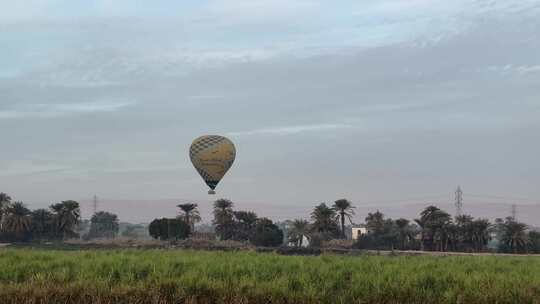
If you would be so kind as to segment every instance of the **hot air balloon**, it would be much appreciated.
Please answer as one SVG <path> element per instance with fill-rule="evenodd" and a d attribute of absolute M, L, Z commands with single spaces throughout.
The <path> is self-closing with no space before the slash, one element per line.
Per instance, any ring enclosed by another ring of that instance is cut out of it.
<path fill-rule="evenodd" d="M 205 135 L 194 140 L 190 148 L 190 158 L 193 165 L 210 189 L 209 194 L 215 194 L 215 188 L 233 164 L 236 156 L 236 150 L 234 144 L 228 139 L 224 137 L 216 135 Z"/>

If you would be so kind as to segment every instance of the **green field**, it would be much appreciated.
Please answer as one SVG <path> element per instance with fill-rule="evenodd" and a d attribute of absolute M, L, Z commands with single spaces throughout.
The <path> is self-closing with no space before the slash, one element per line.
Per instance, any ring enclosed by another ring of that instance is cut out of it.
<path fill-rule="evenodd" d="M 340 256 L 326 255 L 315 257 L 283 256 L 250 252 L 217 252 L 162 250 L 111 250 L 63 251 L 20 249 L 0 249 L 0 303 L 259 303 L 516 303 L 540 303 L 540 257 L 510 257 L 476 256 L 450 257 L 416 256 L 385 257 L 379 256 Z"/>

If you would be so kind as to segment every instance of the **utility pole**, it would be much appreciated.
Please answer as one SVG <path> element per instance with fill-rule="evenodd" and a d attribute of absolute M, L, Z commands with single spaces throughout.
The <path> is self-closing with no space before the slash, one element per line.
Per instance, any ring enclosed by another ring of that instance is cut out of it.
<path fill-rule="evenodd" d="M 515 222 L 517 219 L 517 206 L 516 204 L 512 204 L 511 209 L 512 218 Z"/>
<path fill-rule="evenodd" d="M 463 199 L 463 192 L 460 186 L 458 186 L 456 191 L 455 192 L 455 200 L 456 216 L 460 216 L 462 215 Z"/>

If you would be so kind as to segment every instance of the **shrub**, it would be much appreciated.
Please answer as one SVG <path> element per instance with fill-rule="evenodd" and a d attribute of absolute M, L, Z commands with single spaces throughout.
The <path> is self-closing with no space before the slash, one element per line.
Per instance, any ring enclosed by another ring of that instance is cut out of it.
<path fill-rule="evenodd" d="M 156 239 L 164 240 L 177 239 L 186 239 L 190 235 L 191 231 L 190 226 L 183 220 L 178 218 L 174 219 L 163 218 L 161 219 L 156 219 L 150 223 L 149 228 L 149 232 L 152 237 Z"/>
<path fill-rule="evenodd" d="M 331 240 L 322 242 L 322 246 L 323 248 L 340 249 L 352 249 L 353 247 L 354 242 L 353 240 L 333 239 Z"/>

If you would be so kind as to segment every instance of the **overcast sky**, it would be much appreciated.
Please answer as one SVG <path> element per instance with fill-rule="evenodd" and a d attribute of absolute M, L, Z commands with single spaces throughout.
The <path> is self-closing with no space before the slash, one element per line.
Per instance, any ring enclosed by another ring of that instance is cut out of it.
<path fill-rule="evenodd" d="M 498 196 L 491 201 L 499 203 L 540 204 L 540 0 L 418 0 L 328 1 L 306 0 L 108 1 L 0 1 L 0 190 L 32 206 L 64 199 L 89 199 L 94 193 L 106 199 L 181 199 L 209 200 L 206 187 L 189 162 L 188 150 L 192 140 L 202 134 L 225 134 L 237 145 L 237 161 L 218 189 L 218 196 L 246 203 L 261 214 L 273 206 L 306 206 L 345 197 L 359 205 L 370 202 L 405 204 L 413 198 L 440 197 L 449 202 L 458 183 L 464 188 L 466 203 L 490 202 L 486 195 Z"/>

